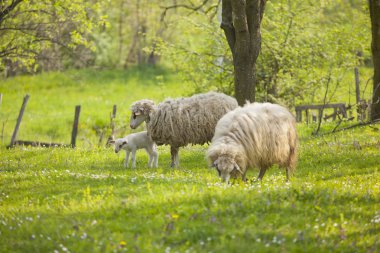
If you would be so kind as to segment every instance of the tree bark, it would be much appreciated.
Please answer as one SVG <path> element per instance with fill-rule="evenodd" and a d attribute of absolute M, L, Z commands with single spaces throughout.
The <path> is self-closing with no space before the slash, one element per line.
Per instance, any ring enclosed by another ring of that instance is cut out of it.
<path fill-rule="evenodd" d="M 235 96 L 240 106 L 243 105 L 246 101 L 255 102 L 256 71 L 256 63 L 261 47 L 261 32 L 260 27 L 266 1 L 267 0 L 222 0 L 222 20 L 221 27 L 224 31 L 228 44 L 232 53 L 234 68 Z"/>
<path fill-rule="evenodd" d="M 372 52 L 374 69 L 373 86 L 372 104 L 371 109 L 371 119 L 372 121 L 380 119 L 380 0 L 369 0 L 369 5 L 371 21 L 372 33 Z"/>

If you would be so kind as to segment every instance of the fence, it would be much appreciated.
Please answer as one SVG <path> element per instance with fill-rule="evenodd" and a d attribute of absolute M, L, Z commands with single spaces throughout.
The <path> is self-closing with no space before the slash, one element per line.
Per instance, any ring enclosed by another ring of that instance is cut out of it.
<path fill-rule="evenodd" d="M 53 147 L 70 147 L 75 148 L 76 146 L 76 141 L 78 130 L 79 119 L 81 107 L 82 106 L 78 105 L 75 108 L 74 122 L 73 125 L 71 139 L 71 145 L 59 143 L 49 143 L 37 141 L 33 141 L 17 140 L 17 138 L 20 127 L 25 110 L 30 97 L 30 95 L 26 95 L 23 100 L 23 101 L 17 120 L 16 125 L 13 132 L 9 146 L 6 147 L 11 148 L 17 145 L 32 146 Z"/>
<path fill-rule="evenodd" d="M 22 105 L 18 115 L 11 139 L 10 144 L 6 147 L 11 148 L 17 145 L 30 146 L 53 147 L 70 147 L 75 148 L 77 143 L 77 139 L 79 122 L 81 110 L 81 106 L 79 105 L 75 106 L 74 120 L 72 126 L 71 136 L 71 140 L 70 144 L 47 142 L 24 140 L 19 140 L 18 136 L 23 117 L 26 110 L 27 105 L 31 95 L 26 95 L 23 99 Z M 106 145 L 109 145 L 110 141 L 114 139 L 114 135 L 124 130 L 125 128 L 123 125 L 120 129 L 116 129 L 116 120 L 117 106 L 113 104 L 112 112 L 110 116 L 110 125 L 104 128 L 95 129 L 100 137 L 99 140 L 99 146 L 100 146 L 105 135 L 110 128 L 111 132 L 107 139 Z M 51 118 L 44 115 L 38 115 L 38 118 Z M 4 126 L 5 122 L 3 122 L 2 134 L 2 138 L 4 138 Z M 2 94 L 0 94 L 0 106 L 2 99 Z M 54 116 L 54 118 L 58 118 L 61 116 Z"/>

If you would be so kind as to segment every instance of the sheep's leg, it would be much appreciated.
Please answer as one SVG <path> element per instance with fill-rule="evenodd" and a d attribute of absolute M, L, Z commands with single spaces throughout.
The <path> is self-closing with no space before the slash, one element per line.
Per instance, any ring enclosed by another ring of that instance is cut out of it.
<path fill-rule="evenodd" d="M 242 179 L 245 183 L 247 181 L 246 174 L 246 173 L 245 171 L 243 175 L 242 173 Z"/>
<path fill-rule="evenodd" d="M 128 167 L 129 159 L 130 151 L 127 150 L 126 152 L 126 156 L 124 164 L 124 167 L 127 168 Z"/>
<path fill-rule="evenodd" d="M 290 168 L 288 167 L 286 167 L 286 182 L 289 182 L 289 172 Z"/>
<path fill-rule="evenodd" d="M 136 149 L 132 150 L 132 168 L 134 169 L 136 166 L 136 150 L 134 150 Z"/>
<path fill-rule="evenodd" d="M 268 168 L 260 168 L 259 177 L 258 175 L 258 180 L 260 180 L 261 181 L 267 169 Z"/>
<path fill-rule="evenodd" d="M 176 147 L 171 146 L 171 161 L 172 159 L 171 167 L 174 168 L 178 167 L 179 163 L 178 153 L 179 149 L 180 148 Z"/>

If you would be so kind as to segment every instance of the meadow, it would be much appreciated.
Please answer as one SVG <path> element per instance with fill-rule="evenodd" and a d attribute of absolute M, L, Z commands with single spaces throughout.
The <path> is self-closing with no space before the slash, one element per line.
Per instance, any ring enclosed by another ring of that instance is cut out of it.
<path fill-rule="evenodd" d="M 189 88 L 179 82 L 174 74 L 164 69 L 154 68 L 129 71 L 70 71 L 62 73 L 46 73 L 32 77 L 19 77 L 0 82 L 0 92 L 4 96 L 0 111 L 3 132 L 0 150 L 0 252 L 312 252 L 380 252 L 380 246 L 380 124 L 367 125 L 319 136 L 311 136 L 316 124 L 297 124 L 300 139 L 298 167 L 288 184 L 285 180 L 285 172 L 275 167 L 268 171 L 262 182 L 255 181 L 259 171 L 250 171 L 247 184 L 238 180 L 229 185 L 221 183 L 216 172 L 208 166 L 205 156 L 206 146 L 188 146 L 180 150 L 180 169 L 170 169 L 170 152 L 167 146 L 160 146 L 159 169 L 146 169 L 147 157 L 143 150 L 137 153 L 137 169 L 124 169 L 123 164 L 124 154 L 115 154 L 111 148 L 99 143 L 97 128 L 107 128 L 113 103 L 118 105 L 117 126 L 125 129 L 118 134 L 128 134 L 129 107 L 132 102 L 141 98 L 150 98 L 157 101 L 186 94 Z M 27 93 L 31 95 L 21 127 L 19 139 L 69 143 L 75 104 L 82 105 L 77 149 L 19 147 L 7 149 L 22 98 Z M 326 133 L 335 127 L 335 123 L 324 123 L 322 127 Z"/>

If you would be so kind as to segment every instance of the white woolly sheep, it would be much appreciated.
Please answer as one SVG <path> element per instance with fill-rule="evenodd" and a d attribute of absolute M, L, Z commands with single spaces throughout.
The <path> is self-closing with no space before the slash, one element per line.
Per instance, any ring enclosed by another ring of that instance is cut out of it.
<path fill-rule="evenodd" d="M 148 154 L 149 157 L 148 166 L 150 169 L 152 166 L 152 162 L 154 167 L 158 167 L 158 154 L 156 145 L 148 135 L 146 131 L 141 131 L 143 132 L 135 133 L 131 134 L 123 138 L 117 139 L 109 143 L 114 143 L 115 147 L 115 153 L 118 153 L 122 149 L 126 150 L 126 158 L 124 163 L 124 167 L 128 167 L 129 161 L 129 157 L 131 151 L 132 153 L 132 168 L 136 168 L 136 160 L 135 156 L 138 149 L 144 148 Z"/>
<path fill-rule="evenodd" d="M 179 159 L 178 152 L 179 148 L 188 144 L 203 144 L 212 140 L 216 124 L 221 117 L 226 113 L 234 109 L 238 106 L 236 99 L 221 93 L 211 92 L 203 94 L 198 94 L 187 98 L 169 99 L 156 105 L 150 100 L 141 100 L 132 104 L 131 111 L 130 127 L 133 129 L 137 128 L 144 120 L 146 123 L 148 133 L 157 145 L 167 144 L 171 146 L 171 167 L 178 167 L 179 163 Z"/>
<path fill-rule="evenodd" d="M 298 140 L 296 130 L 296 125 L 294 117 L 288 110 L 281 106 L 269 103 L 247 103 L 244 107 L 240 107 L 224 115 L 217 124 L 214 136 L 207 152 L 207 158 L 217 170 L 223 181 L 228 182 L 231 177 L 236 178 L 240 173 L 243 180 L 246 180 L 245 176 L 248 168 L 260 168 L 258 179 L 262 179 L 267 169 L 276 163 L 282 168 L 286 168 L 286 177 L 288 182 L 290 172 L 295 169 L 297 145 Z"/>

